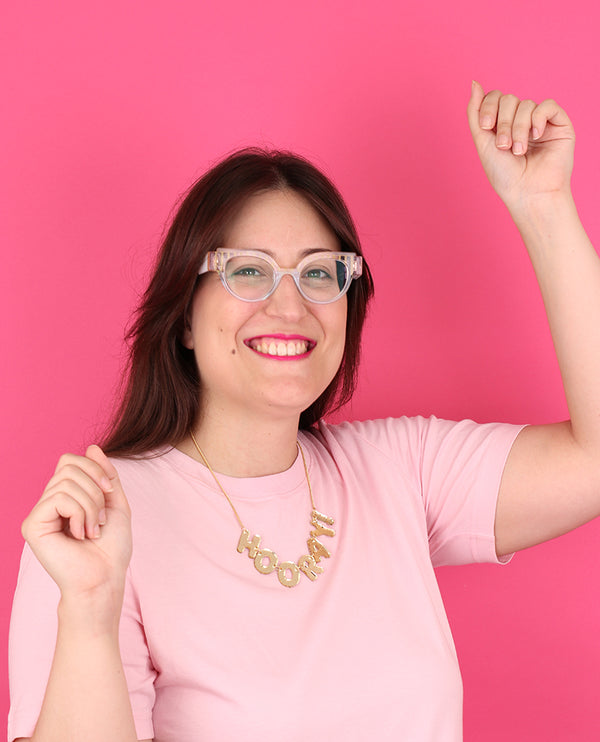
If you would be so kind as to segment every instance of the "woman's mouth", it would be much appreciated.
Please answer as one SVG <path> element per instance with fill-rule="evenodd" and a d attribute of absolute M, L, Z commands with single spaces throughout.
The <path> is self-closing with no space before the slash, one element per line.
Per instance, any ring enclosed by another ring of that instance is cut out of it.
<path fill-rule="evenodd" d="M 259 354 L 280 358 L 296 358 L 307 355 L 315 347 L 316 343 L 310 339 L 300 336 L 261 336 L 248 339 L 244 341 L 247 346 Z"/>

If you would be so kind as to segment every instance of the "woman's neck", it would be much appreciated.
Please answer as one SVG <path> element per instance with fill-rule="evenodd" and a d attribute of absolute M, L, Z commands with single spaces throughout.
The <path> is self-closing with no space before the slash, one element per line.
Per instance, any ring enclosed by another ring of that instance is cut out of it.
<path fill-rule="evenodd" d="M 297 458 L 297 448 L 298 418 L 272 419 L 266 421 L 248 417 L 231 421 L 224 415 L 212 415 L 206 412 L 194 428 L 194 435 L 207 460 L 215 472 L 237 477 L 257 477 L 282 472 L 289 468 Z M 202 461 L 190 436 L 176 446 L 180 451 L 197 460 Z"/>

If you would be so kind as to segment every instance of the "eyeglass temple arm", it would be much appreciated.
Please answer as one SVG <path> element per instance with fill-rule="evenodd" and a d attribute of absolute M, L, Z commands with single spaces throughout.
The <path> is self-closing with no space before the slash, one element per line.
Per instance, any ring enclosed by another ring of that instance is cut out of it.
<path fill-rule="evenodd" d="M 353 279 L 358 278 L 362 275 L 362 257 L 357 255 L 356 254 L 353 258 L 351 265 L 351 276 Z"/>
<path fill-rule="evenodd" d="M 215 251 L 211 251 L 206 254 L 202 262 L 198 271 L 198 276 L 210 271 L 218 270 L 218 255 Z"/>

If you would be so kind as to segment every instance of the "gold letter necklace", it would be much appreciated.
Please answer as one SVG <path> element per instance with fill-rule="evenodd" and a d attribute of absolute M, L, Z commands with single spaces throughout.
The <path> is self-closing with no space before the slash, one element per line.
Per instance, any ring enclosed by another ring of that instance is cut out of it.
<path fill-rule="evenodd" d="M 296 563 L 289 561 L 280 562 L 276 553 L 270 549 L 261 547 L 261 537 L 257 534 L 250 538 L 250 532 L 243 524 L 235 507 L 216 476 L 192 432 L 190 432 L 192 440 L 202 460 L 210 472 L 216 483 L 230 505 L 241 528 L 241 533 L 237 546 L 237 552 L 242 553 L 246 549 L 258 572 L 265 575 L 276 571 L 280 583 L 286 587 L 294 587 L 299 583 L 301 572 L 311 581 L 315 581 L 324 568 L 319 564 L 322 558 L 329 558 L 331 555 L 329 551 L 321 542 L 318 537 L 325 535 L 332 538 L 336 532 L 331 527 L 334 523 L 334 519 L 316 510 L 306 462 L 303 450 L 298 440 L 297 446 L 302 458 L 307 483 L 312 507 L 310 523 L 313 528 L 307 541 L 308 553 L 301 556 Z"/>

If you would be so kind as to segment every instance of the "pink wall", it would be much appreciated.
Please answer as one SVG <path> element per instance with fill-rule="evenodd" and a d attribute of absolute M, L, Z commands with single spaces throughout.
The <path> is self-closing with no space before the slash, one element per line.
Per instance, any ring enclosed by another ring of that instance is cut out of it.
<path fill-rule="evenodd" d="M 36 2 L 24 0 L 5 9 L 0 49 L 3 84 L 1 205 L 3 227 L 1 285 L 3 512 L 0 622 L 5 636 L 21 544 L 19 524 L 38 496 L 60 452 L 83 448 L 107 414 L 120 361 L 122 328 L 140 290 L 163 225 L 178 194 L 215 159 L 239 145 L 256 143 L 294 149 L 314 159 L 334 177 L 354 212 L 377 281 L 377 300 L 370 318 L 360 389 L 349 415 L 357 417 L 421 413 L 456 418 L 541 422 L 563 418 L 566 410 L 542 306 L 526 254 L 506 213 L 487 185 L 470 142 L 465 113 L 471 79 L 536 99 L 556 97 L 577 124 L 578 148 L 574 185 L 581 213 L 592 239 L 600 241 L 596 183 L 600 158 L 597 31 L 600 15 L 595 2 L 483 2 L 316 0 L 294 3 L 191 2 Z M 466 679 L 465 740 L 595 740 L 600 733 L 597 705 L 600 609 L 596 563 L 600 525 L 596 524 L 519 556 L 509 568 L 475 567 L 442 570 L 439 574 Z M 1 717 L 6 718 L 7 690 L 3 671 L 0 692 Z"/>

